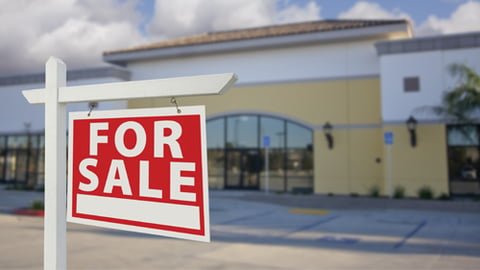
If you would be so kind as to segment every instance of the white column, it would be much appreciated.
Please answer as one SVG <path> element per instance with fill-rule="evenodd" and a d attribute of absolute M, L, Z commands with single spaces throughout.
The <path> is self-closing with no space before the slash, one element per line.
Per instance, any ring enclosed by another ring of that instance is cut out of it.
<path fill-rule="evenodd" d="M 46 83 L 45 104 L 45 208 L 44 231 L 44 269 L 66 269 L 66 104 L 58 102 L 59 98 L 59 88 L 66 86 L 66 66 L 61 60 L 51 57 L 46 64 L 45 85 Z"/>

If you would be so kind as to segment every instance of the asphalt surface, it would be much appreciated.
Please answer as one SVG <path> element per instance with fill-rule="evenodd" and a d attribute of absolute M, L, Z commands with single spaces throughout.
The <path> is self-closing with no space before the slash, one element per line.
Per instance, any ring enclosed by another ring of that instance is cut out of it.
<path fill-rule="evenodd" d="M 480 269 L 480 202 L 462 201 L 448 201 L 394 200 L 371 198 L 358 198 L 335 196 L 265 194 L 261 192 L 210 191 L 210 210 L 212 243 L 205 243 L 140 234 L 69 223 L 67 233 L 67 262 L 69 269 Z M 0 188 L 0 269 L 43 269 L 43 218 L 10 214 L 14 209 L 28 206 L 33 201 L 42 199 L 44 193 L 32 192 L 6 191 Z"/>

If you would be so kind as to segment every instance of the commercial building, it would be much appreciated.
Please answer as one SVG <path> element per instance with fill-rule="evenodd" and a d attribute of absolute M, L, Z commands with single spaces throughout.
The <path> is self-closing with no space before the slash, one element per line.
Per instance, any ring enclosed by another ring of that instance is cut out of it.
<path fill-rule="evenodd" d="M 312 192 L 322 194 L 370 194 L 377 190 L 384 195 L 389 195 L 397 188 L 404 188 L 407 196 L 417 196 L 417 190 L 426 185 L 437 195 L 479 193 L 477 177 L 461 177 L 460 164 L 467 158 L 478 166 L 478 143 L 465 143 L 454 127 L 437 116 L 417 113 L 417 107 L 440 104 L 442 93 L 452 87 L 455 80 L 447 71 L 451 63 L 467 64 L 475 70 L 480 70 L 480 33 L 420 38 L 413 38 L 410 23 L 405 20 L 327 20 L 203 34 L 104 53 L 104 61 L 129 74 L 127 80 L 139 80 L 231 72 L 237 73 L 239 80 L 231 90 L 221 96 L 198 96 L 175 98 L 180 106 L 204 104 L 207 109 L 207 126 L 210 188 L 267 190 L 278 192 Z M 132 100 L 122 106 L 133 108 L 172 106 L 169 98 Z M 408 132 L 405 121 L 412 115 L 418 122 L 414 131 Z M 11 85 L 1 84 L 2 91 L 14 92 Z M 25 89 L 36 88 L 26 84 L 16 84 L 17 88 Z M 19 123 L 31 121 L 28 116 Z M 265 161 L 268 147 L 268 168 Z M 119 78 L 108 76 L 110 80 Z"/>

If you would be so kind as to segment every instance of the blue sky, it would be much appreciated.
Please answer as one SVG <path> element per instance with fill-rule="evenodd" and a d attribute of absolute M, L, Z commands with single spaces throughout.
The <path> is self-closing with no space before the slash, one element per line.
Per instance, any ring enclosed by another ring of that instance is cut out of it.
<path fill-rule="evenodd" d="M 0 31 L 0 58 L 0 76 L 5 75 L 42 71 L 46 60 L 52 55 L 62 58 L 69 68 L 80 68 L 102 65 L 102 52 L 201 33 L 278 24 L 327 19 L 391 19 L 408 18 L 412 23 L 416 36 L 452 34 L 462 32 L 480 31 L 480 0 L 276 0 L 60 0 L 24 1 L 0 0 L 0 23 L 2 27 Z"/>

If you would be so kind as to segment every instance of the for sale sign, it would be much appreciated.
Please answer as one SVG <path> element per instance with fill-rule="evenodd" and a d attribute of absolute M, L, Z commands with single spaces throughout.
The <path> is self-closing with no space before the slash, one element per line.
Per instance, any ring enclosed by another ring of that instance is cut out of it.
<path fill-rule="evenodd" d="M 88 112 L 74 112 L 69 115 L 68 203 L 67 220 L 71 222 L 201 241 L 210 241 L 209 221 L 207 159 L 206 154 L 205 110 L 202 105 L 192 107 L 182 107 L 179 114 L 175 108 L 163 108 L 113 111 L 98 111 L 88 116 Z"/>

